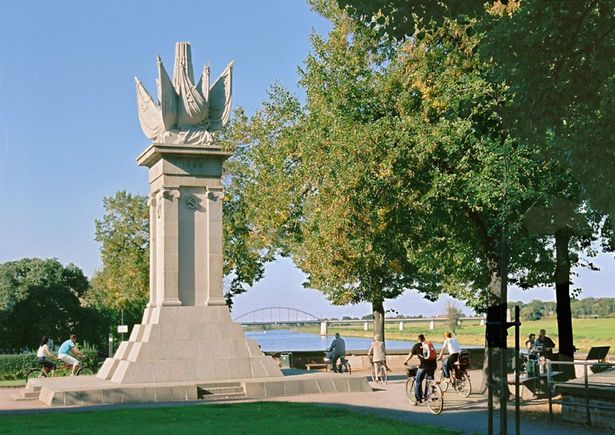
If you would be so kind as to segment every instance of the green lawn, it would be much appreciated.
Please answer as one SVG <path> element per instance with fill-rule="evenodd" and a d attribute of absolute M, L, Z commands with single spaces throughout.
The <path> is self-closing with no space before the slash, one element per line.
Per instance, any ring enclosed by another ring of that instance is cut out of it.
<path fill-rule="evenodd" d="M 602 318 L 600 319 L 573 319 L 573 330 L 575 346 L 582 352 L 587 352 L 591 346 L 610 345 L 612 350 L 615 351 L 615 318 Z M 429 319 L 423 322 L 409 323 L 404 324 L 404 331 L 399 331 L 399 323 L 391 323 L 386 326 L 386 339 L 405 340 L 414 341 L 419 333 L 423 333 L 434 342 L 442 342 L 443 333 L 449 329 L 445 322 L 436 322 L 435 330 L 429 330 Z M 457 332 L 458 339 L 462 345 L 484 345 L 484 326 L 481 326 L 479 321 L 465 321 Z M 557 343 L 557 323 L 555 317 L 533 321 L 523 321 L 520 330 L 522 346 L 530 332 L 537 333 L 541 329 L 546 329 L 549 336 Z M 342 335 L 360 337 L 373 337 L 370 321 L 370 331 L 363 331 L 363 325 L 357 324 L 350 326 L 344 326 L 332 325 L 329 329 L 329 335 L 339 331 Z M 320 333 L 319 327 L 302 327 L 294 330 L 305 332 Z M 512 327 L 509 331 L 509 344 L 514 346 L 514 330 Z"/>
<path fill-rule="evenodd" d="M 338 408 L 317 406 L 308 404 L 277 402 L 260 402 L 235 404 L 182 406 L 151 408 L 140 408 L 64 413 L 45 413 L 1 416 L 1 433 L 6 434 L 20 434 L 27 433 L 46 434 L 50 433 L 75 434 L 178 434 L 198 433 L 217 434 L 359 434 L 450 434 L 457 433 L 439 428 L 422 425 L 411 425 L 393 420 L 353 412 Z"/>
<path fill-rule="evenodd" d="M 0 388 L 7 387 L 20 387 L 25 386 L 25 380 L 3 380 L 1 381 L 0 382 Z"/>

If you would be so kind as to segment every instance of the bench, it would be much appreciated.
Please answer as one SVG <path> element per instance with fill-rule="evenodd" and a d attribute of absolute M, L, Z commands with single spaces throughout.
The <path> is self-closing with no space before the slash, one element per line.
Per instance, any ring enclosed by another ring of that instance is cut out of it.
<path fill-rule="evenodd" d="M 327 366 L 329 366 L 325 363 L 309 363 L 311 364 L 306 364 L 306 369 L 309 370 L 319 369 L 323 369 L 327 370 Z"/>

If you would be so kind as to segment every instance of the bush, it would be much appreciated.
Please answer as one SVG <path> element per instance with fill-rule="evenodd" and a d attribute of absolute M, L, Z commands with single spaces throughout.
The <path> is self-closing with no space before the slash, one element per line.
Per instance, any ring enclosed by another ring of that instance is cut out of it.
<path fill-rule="evenodd" d="M 14 354 L 0 354 L 0 380 L 10 380 L 23 379 L 25 376 L 25 370 L 38 366 L 36 355 L 33 351 L 28 353 Z M 89 358 L 95 361 L 97 360 L 97 351 L 90 347 L 83 347 L 79 350 Z"/>

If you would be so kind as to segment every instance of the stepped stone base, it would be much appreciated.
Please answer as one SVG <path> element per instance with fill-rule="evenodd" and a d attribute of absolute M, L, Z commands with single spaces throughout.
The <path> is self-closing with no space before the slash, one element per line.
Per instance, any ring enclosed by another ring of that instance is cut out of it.
<path fill-rule="evenodd" d="M 120 384 L 93 376 L 84 376 L 31 379 L 24 390 L 28 392 L 40 391 L 39 400 L 49 406 L 59 406 L 74 405 L 81 406 L 107 404 L 161 402 L 194 401 L 200 398 L 209 401 L 221 400 L 262 399 L 274 397 L 324 393 L 347 392 L 368 392 L 373 391 L 364 376 L 352 376 L 344 374 L 316 373 L 312 374 L 246 379 L 230 379 L 224 382 L 208 383 L 183 382 Z M 203 390 L 214 394 L 203 397 Z"/>
<path fill-rule="evenodd" d="M 135 325 L 128 341 L 121 342 L 113 358 L 107 358 L 97 375 L 99 379 L 119 384 L 185 382 L 272 377 L 282 377 L 280 369 L 271 357 L 265 356 L 255 342 L 246 338 L 240 325 L 232 322 L 228 308 L 224 305 L 218 306 L 169 306 L 146 308 L 141 325 Z"/>

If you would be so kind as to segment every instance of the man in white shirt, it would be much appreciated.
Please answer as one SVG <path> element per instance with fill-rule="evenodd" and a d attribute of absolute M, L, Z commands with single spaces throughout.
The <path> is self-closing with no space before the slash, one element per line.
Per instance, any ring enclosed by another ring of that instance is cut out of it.
<path fill-rule="evenodd" d="M 451 332 L 447 332 L 444 334 L 445 338 L 440 352 L 439 359 L 441 359 L 446 349 L 449 354 L 449 358 L 443 362 L 443 368 L 444 376 L 448 378 L 450 377 L 451 370 L 454 364 L 458 359 L 461 348 L 458 341 L 457 341 L 456 337 L 453 337 Z"/>

